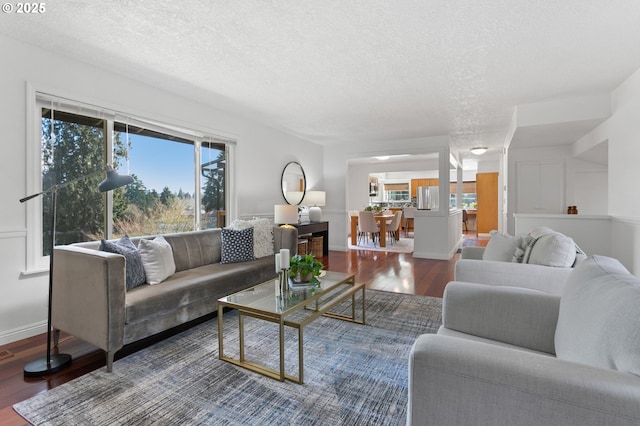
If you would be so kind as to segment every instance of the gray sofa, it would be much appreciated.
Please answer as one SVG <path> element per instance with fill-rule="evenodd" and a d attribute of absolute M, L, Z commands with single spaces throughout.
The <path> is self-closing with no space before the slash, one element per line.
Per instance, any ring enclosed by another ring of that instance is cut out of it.
<path fill-rule="evenodd" d="M 559 425 L 591 426 L 612 425 L 640 425 L 640 279 L 630 274 L 617 260 L 595 255 L 574 267 L 561 297 L 529 289 L 458 282 L 449 283 L 445 291 L 443 309 L 443 324 L 437 334 L 419 336 L 412 349 L 409 362 L 409 395 L 407 425 L 505 425 L 514 426 Z"/>
<path fill-rule="evenodd" d="M 112 370 L 114 355 L 124 345 L 158 333 L 213 312 L 217 311 L 217 299 L 275 277 L 274 255 L 238 263 L 220 263 L 222 251 L 221 229 L 208 230 L 164 235 L 165 240 L 171 245 L 175 267 L 175 274 L 155 285 L 144 284 L 126 291 L 125 260 L 123 255 L 98 250 L 100 242 L 83 243 L 55 247 L 52 319 L 56 343 L 61 330 L 90 343 L 106 351 L 108 372 Z M 295 255 L 297 248 L 297 229 L 273 227 L 274 252 L 286 247 Z M 140 237 L 131 241 L 138 245 Z"/>

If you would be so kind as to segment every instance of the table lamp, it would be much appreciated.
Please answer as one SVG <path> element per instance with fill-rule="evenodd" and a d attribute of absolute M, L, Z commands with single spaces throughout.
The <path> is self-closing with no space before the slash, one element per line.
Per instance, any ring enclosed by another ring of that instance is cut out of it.
<path fill-rule="evenodd" d="M 274 205 L 274 223 L 282 226 L 280 227 L 289 227 L 293 228 L 292 224 L 298 224 L 298 207 L 295 205 Z"/>
<path fill-rule="evenodd" d="M 307 191 L 303 200 L 302 204 L 309 206 L 309 220 L 312 222 L 320 222 L 322 219 L 322 211 L 320 206 L 325 206 L 326 199 L 326 195 L 325 191 Z"/>

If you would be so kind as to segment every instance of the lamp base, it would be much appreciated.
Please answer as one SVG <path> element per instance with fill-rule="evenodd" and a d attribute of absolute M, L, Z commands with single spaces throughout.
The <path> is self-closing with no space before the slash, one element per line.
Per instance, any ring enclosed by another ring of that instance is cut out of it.
<path fill-rule="evenodd" d="M 320 207 L 314 206 L 313 207 L 309 207 L 309 213 L 308 211 L 309 220 L 312 222 L 320 222 L 322 219 L 322 211 Z"/>
<path fill-rule="evenodd" d="M 45 357 L 29 363 L 24 368 L 24 376 L 27 377 L 42 377 L 41 376 L 54 373 L 68 367 L 71 363 L 72 359 L 71 355 L 67 354 L 52 354 L 50 357 L 50 364 L 47 363 L 47 358 Z"/>

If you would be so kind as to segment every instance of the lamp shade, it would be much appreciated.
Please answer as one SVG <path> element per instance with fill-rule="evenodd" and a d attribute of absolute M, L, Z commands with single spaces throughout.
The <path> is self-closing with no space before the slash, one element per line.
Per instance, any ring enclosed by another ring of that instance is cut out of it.
<path fill-rule="evenodd" d="M 98 185 L 99 192 L 106 192 L 124 186 L 128 184 L 133 183 L 134 180 L 132 176 L 126 175 L 120 175 L 109 165 L 107 165 L 106 168 L 107 177 Z"/>
<path fill-rule="evenodd" d="M 298 207 L 295 205 L 274 205 L 274 224 L 293 224 L 298 222 Z"/>
<path fill-rule="evenodd" d="M 312 206 L 325 206 L 326 199 L 326 195 L 325 191 L 307 191 L 305 195 L 304 199 L 302 203 L 303 205 Z"/>

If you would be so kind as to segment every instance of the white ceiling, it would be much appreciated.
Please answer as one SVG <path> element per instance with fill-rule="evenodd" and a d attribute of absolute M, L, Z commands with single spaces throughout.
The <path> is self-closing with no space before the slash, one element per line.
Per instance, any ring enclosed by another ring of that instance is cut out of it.
<path fill-rule="evenodd" d="M 170 0 L 139 1 L 127 0 L 61 0 L 46 3 L 46 12 L 39 15 L 0 14 L 0 33 L 185 96 L 251 117 L 304 138 L 323 144 L 450 135 L 453 149 L 464 152 L 476 144 L 498 149 L 504 144 L 516 105 L 610 91 L 640 66 L 640 0 L 462 0 L 458 1 L 414 0 L 397 1 L 379 0 L 291 0 L 222 2 L 207 0 L 180 1 Z M 527 145 L 546 138 L 556 143 L 571 143 L 598 122 L 543 125 L 518 134 Z"/>

